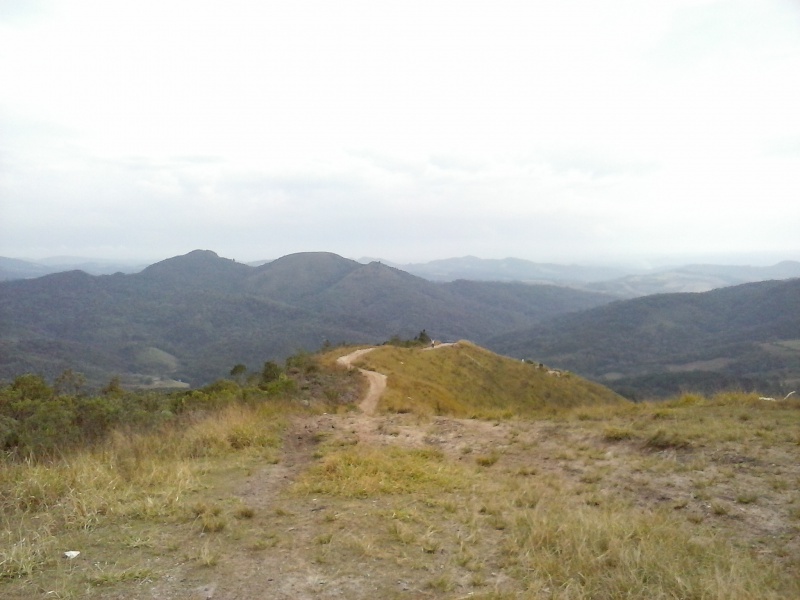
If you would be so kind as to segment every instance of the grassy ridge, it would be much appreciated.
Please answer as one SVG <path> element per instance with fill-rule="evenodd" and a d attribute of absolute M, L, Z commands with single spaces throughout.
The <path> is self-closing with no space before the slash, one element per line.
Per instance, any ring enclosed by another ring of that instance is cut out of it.
<path fill-rule="evenodd" d="M 547 369 L 498 355 L 468 342 L 461 341 L 452 346 L 428 350 L 391 347 L 381 347 L 364 356 L 359 365 L 388 375 L 388 389 L 379 407 L 390 412 L 489 418 L 517 415 L 532 415 L 542 411 L 597 404 L 612 404 L 625 403 L 624 399 L 604 387 L 569 373 L 549 374 Z"/>

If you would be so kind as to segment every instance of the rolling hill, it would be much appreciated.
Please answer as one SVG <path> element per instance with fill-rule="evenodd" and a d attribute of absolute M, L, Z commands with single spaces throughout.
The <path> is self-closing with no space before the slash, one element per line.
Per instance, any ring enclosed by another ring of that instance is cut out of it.
<path fill-rule="evenodd" d="M 750 282 L 800 277 L 800 261 L 786 260 L 770 266 L 729 265 L 723 264 L 693 264 L 660 268 L 650 267 L 540 263 L 517 258 L 485 259 L 471 256 L 418 263 L 400 264 L 374 259 L 361 258 L 358 262 L 364 264 L 379 262 L 433 282 L 451 282 L 461 280 L 488 282 L 516 282 L 559 285 L 611 294 L 624 299 L 660 293 L 699 292 Z M 140 272 L 145 266 L 138 263 L 73 257 L 57 257 L 35 261 L 0 257 L 0 281 L 40 277 L 49 274 L 74 270 L 81 270 L 93 275 Z M 305 254 L 316 255 L 317 260 L 326 253 L 300 253 L 281 260 L 284 269 L 291 269 L 291 263 L 302 261 Z M 353 269 L 352 262 L 332 254 L 328 262 L 344 261 L 339 265 L 346 269 Z M 262 260 L 246 263 L 252 267 L 259 267 L 274 261 Z M 313 272 L 300 271 L 297 275 L 313 281 Z M 269 276 L 263 285 L 267 287 L 275 275 L 280 280 L 279 273 Z M 300 292 L 300 282 L 295 280 L 294 285 Z M 280 293 L 279 289 L 273 288 L 271 292 Z"/>
<path fill-rule="evenodd" d="M 543 410 L 571 408 L 581 406 L 614 405 L 624 403 L 624 399 L 606 387 L 572 374 L 551 372 L 534 364 L 511 359 L 466 341 L 460 341 L 450 345 L 423 349 L 386 346 L 373 350 L 361 358 L 359 366 L 388 375 L 388 386 L 378 406 L 388 412 L 487 418 L 515 415 L 531 415 Z"/>
<path fill-rule="evenodd" d="M 588 308 L 610 301 L 606 294 L 545 286 L 504 283 L 471 285 L 466 283 L 437 284 L 379 263 L 365 265 L 328 253 L 305 253 L 290 255 L 258 267 L 252 267 L 200 250 L 151 265 L 139 273 L 92 276 L 80 271 L 63 272 L 34 279 L 0 282 L 0 378 L 8 379 L 30 370 L 52 378 L 68 368 L 82 372 L 95 384 L 117 374 L 130 383 L 150 383 L 181 379 L 197 386 L 225 375 L 238 362 L 255 368 L 266 360 L 280 360 L 296 352 L 316 350 L 326 342 L 376 343 L 394 336 L 411 337 L 424 328 L 437 339 L 469 338 L 479 342 L 496 334 L 526 327 L 564 311 Z"/>
<path fill-rule="evenodd" d="M 768 389 L 777 393 L 790 391 L 800 384 L 800 278 L 786 281 L 768 281 L 724 288 L 703 293 L 663 294 L 617 302 L 585 311 L 561 316 L 527 330 L 499 335 L 488 342 L 488 347 L 503 353 L 549 363 L 605 383 L 629 396 L 668 395 L 687 389 L 710 391 L 720 388 Z"/>
<path fill-rule="evenodd" d="M 126 391 L 90 396 L 53 391 L 32 375 L 22 385 L 0 386 L 0 493 L 5 527 L 0 528 L 0 594 L 6 600 L 41 598 L 167 598 L 175 600 L 254 598 L 433 598 L 799 598 L 798 500 L 800 401 L 763 402 L 756 395 L 727 393 L 708 398 L 687 395 L 666 403 L 629 403 L 599 385 L 496 355 L 469 342 L 445 346 L 405 348 L 332 349 L 286 371 L 282 389 L 263 388 L 257 380 L 221 381 L 203 389 L 167 394 Z M 343 355 L 388 374 L 386 392 L 364 412 L 366 384 L 356 371 L 339 365 Z"/>

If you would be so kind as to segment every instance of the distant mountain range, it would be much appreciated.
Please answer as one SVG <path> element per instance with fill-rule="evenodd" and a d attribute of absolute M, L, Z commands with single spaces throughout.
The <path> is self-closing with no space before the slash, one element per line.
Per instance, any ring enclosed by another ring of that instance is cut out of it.
<path fill-rule="evenodd" d="M 55 273 L 73 270 L 81 270 L 94 275 L 112 274 L 117 272 L 132 273 L 142 270 L 146 265 L 138 263 L 106 260 L 96 260 L 78 257 L 56 257 L 35 261 L 4 257 L 0 257 L 0 281 L 34 278 Z"/>
<path fill-rule="evenodd" d="M 596 290 L 508 281 L 431 281 L 379 262 L 364 264 L 329 253 L 298 253 L 254 267 L 199 250 L 148 266 L 139 273 L 94 276 L 81 271 L 68 271 L 35 278 L 0 282 L 0 379 L 8 380 L 30 370 L 52 379 L 67 368 L 84 373 L 96 385 L 117 374 L 130 384 L 160 384 L 172 379 L 198 386 L 226 375 L 238 362 L 257 369 L 267 360 L 279 361 L 299 351 L 313 351 L 328 343 L 380 343 L 392 337 L 411 338 L 424 329 L 434 338 L 449 341 L 468 339 L 497 352 L 572 371 L 605 384 L 632 398 L 666 395 L 689 389 L 713 390 L 733 387 L 778 393 L 792 386 L 800 388 L 800 279 L 743 284 L 701 293 L 661 294 L 623 300 L 595 282 Z M 794 272 L 795 262 L 765 268 L 728 267 L 725 283 L 761 275 L 786 276 Z M 681 271 L 686 278 L 721 278 L 725 267 L 687 267 Z"/>
<path fill-rule="evenodd" d="M 623 298 L 630 298 L 661 293 L 686 292 L 702 292 L 723 287 L 752 282 L 800 277 L 800 261 L 784 261 L 772 266 L 693 265 L 636 271 L 615 267 L 570 265 L 539 263 L 514 258 L 498 259 L 482 259 L 469 256 L 414 264 L 393 264 L 397 268 L 433 281 L 452 281 L 460 279 L 486 281 L 516 281 L 532 283 L 546 283 L 604 292 Z"/>
<path fill-rule="evenodd" d="M 642 274 L 628 275 L 617 279 L 590 283 L 581 287 L 586 289 L 611 293 L 626 297 L 637 297 L 656 294 L 684 292 L 704 292 L 725 287 L 754 282 L 773 280 L 783 280 L 800 277 L 800 261 L 784 261 L 774 265 L 761 267 L 720 265 L 690 265 Z"/>
<path fill-rule="evenodd" d="M 254 267 L 223 258 L 210 251 L 196 251 L 151 265 L 139 273 L 93 276 L 81 271 L 69 271 L 41 277 L 0 283 L 0 378 L 8 379 L 30 370 L 52 378 L 67 368 L 82 372 L 96 383 L 118 373 L 131 383 L 180 378 L 196 386 L 223 376 L 238 362 L 257 369 L 265 360 L 280 360 L 301 350 L 314 351 L 327 342 L 377 343 L 394 336 L 412 337 L 424 329 L 439 340 L 468 338 L 480 342 L 499 333 L 522 329 L 560 313 L 598 306 L 613 299 L 606 294 L 553 286 L 490 282 L 434 283 L 380 263 L 363 264 L 328 253 L 299 253 Z"/>
<path fill-rule="evenodd" d="M 630 298 L 660 293 L 699 292 L 751 282 L 800 277 L 800 261 L 786 261 L 770 266 L 692 265 L 655 269 L 639 269 L 605 266 L 567 265 L 551 263 L 540 263 L 515 258 L 487 259 L 469 256 L 420 263 L 400 264 L 378 259 L 359 259 L 360 263 L 380 262 L 430 281 L 449 282 L 458 280 L 537 283 L 565 286 L 611 294 L 621 298 Z M 138 272 L 146 268 L 143 264 L 96 260 L 74 257 L 57 257 L 35 262 L 10 258 L 0 257 L 0 281 L 40 277 L 44 275 L 72 270 L 81 270 L 94 275 Z M 259 268 L 273 261 L 261 260 L 245 264 Z"/>
<path fill-rule="evenodd" d="M 539 263 L 516 258 L 494 259 L 483 259 L 471 256 L 438 260 L 423 263 L 401 264 L 388 263 L 397 268 L 432 281 L 452 281 L 460 279 L 486 281 L 516 281 L 532 283 L 581 284 L 617 279 L 630 274 L 630 270 L 615 267 L 567 265 L 548 263 Z"/>

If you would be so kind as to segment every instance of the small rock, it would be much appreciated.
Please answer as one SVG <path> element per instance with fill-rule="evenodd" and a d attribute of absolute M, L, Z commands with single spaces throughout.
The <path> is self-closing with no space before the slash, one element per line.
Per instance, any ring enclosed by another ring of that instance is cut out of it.
<path fill-rule="evenodd" d="M 80 551 L 67 551 L 65 552 L 64 552 L 63 556 L 68 559 L 73 559 L 80 555 Z"/>

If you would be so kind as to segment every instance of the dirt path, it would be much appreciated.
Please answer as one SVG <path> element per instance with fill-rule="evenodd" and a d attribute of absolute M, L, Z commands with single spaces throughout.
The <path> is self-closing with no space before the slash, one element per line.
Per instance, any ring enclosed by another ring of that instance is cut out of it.
<path fill-rule="evenodd" d="M 423 350 L 432 350 L 437 349 L 454 346 L 457 345 L 457 342 L 443 342 L 439 343 L 435 343 L 435 345 L 423 348 Z"/>
<path fill-rule="evenodd" d="M 359 403 L 359 407 L 364 414 L 371 416 L 375 414 L 378 402 L 386 388 L 387 382 L 387 376 L 377 372 L 359 368 L 359 372 L 366 377 L 369 383 L 369 388 L 367 393 L 363 400 Z M 352 363 L 359 358 L 375 349 L 375 347 L 357 350 L 347 355 L 338 358 L 337 363 L 351 369 L 353 368 Z"/>

